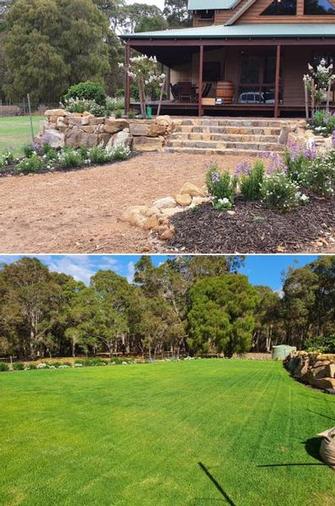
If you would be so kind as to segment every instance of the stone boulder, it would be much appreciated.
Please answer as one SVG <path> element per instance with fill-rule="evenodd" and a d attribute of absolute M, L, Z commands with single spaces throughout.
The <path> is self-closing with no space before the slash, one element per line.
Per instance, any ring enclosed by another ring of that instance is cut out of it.
<path fill-rule="evenodd" d="M 127 128 L 129 128 L 129 123 L 128 121 L 124 119 L 106 118 L 104 124 L 104 131 L 107 133 L 114 134 Z"/>
<path fill-rule="evenodd" d="M 116 147 L 130 147 L 132 139 L 130 135 L 129 130 L 128 128 L 125 129 L 117 133 L 110 138 L 106 145 L 106 149 L 109 151 Z"/>
<path fill-rule="evenodd" d="M 59 109 L 54 109 L 46 110 L 44 114 L 45 116 L 50 117 L 56 117 L 65 116 L 69 114 L 68 112 L 63 109 Z"/>
<path fill-rule="evenodd" d="M 143 152 L 148 152 L 161 151 L 163 147 L 164 139 L 163 137 L 156 137 L 158 138 L 150 137 L 146 137 L 142 136 L 140 137 L 134 137 L 133 140 L 133 147 L 134 151 Z"/>
<path fill-rule="evenodd" d="M 192 183 L 188 182 L 185 182 L 180 191 L 180 194 L 187 194 L 191 196 L 192 197 L 198 197 L 196 196 L 202 197 L 204 196 L 204 192 L 202 190 Z"/>
<path fill-rule="evenodd" d="M 141 121 L 138 121 L 130 123 L 130 131 L 131 135 L 136 136 L 149 136 L 149 131 L 150 133 L 151 126 L 149 122 Z"/>
<path fill-rule="evenodd" d="M 177 204 L 174 198 L 172 197 L 167 197 L 156 200 L 153 204 L 153 206 L 160 210 L 165 209 L 172 208 L 176 207 Z"/>
<path fill-rule="evenodd" d="M 177 194 L 176 196 L 175 194 L 175 199 L 178 205 L 185 207 L 189 206 L 192 202 L 192 197 L 188 194 Z"/>
<path fill-rule="evenodd" d="M 40 137 L 39 136 L 37 142 L 43 145 L 44 144 L 48 144 L 53 148 L 57 149 L 58 148 L 63 148 L 65 145 L 65 137 L 64 133 L 57 130 L 53 128 L 46 128 Z"/>
<path fill-rule="evenodd" d="M 82 146 L 83 144 L 83 135 L 85 135 L 83 131 L 78 128 L 71 128 L 66 131 L 65 138 L 65 144 L 67 147 L 78 148 Z"/>

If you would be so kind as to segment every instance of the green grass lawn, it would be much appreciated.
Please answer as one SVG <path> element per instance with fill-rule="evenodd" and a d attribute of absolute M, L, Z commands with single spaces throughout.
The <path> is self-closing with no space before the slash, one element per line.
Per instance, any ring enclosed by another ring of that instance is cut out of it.
<path fill-rule="evenodd" d="M 31 135 L 30 120 L 28 116 L 18 116 L 16 117 L 0 117 L 0 154 L 7 150 L 11 151 L 18 155 L 22 154 L 22 149 L 24 145 L 32 142 Z M 33 122 L 34 134 L 36 135 L 40 129 L 41 124 L 44 118 L 41 116 L 33 116 Z"/>
<path fill-rule="evenodd" d="M 334 505 L 335 489 L 335 473 L 307 452 L 304 443 L 317 433 L 335 424 L 335 398 L 295 382 L 277 362 L 201 360 L 188 362 L 109 367 L 0 373 L 0 503 L 8 505 L 181 505 L 225 504 L 239 506 L 260 505 L 323 506 Z"/>

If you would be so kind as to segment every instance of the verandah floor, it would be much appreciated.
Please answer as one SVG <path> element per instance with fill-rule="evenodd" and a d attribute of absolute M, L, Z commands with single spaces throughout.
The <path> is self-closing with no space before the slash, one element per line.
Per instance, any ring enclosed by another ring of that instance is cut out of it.
<path fill-rule="evenodd" d="M 227 104 L 225 105 L 203 106 L 202 109 L 204 115 L 223 116 L 221 115 L 234 116 L 254 116 L 273 117 L 275 108 L 274 104 Z M 199 107 L 197 102 L 182 102 L 170 100 L 162 101 L 161 110 L 161 114 L 166 114 L 192 116 L 198 115 L 198 111 Z M 305 109 L 304 105 L 286 105 L 282 104 L 280 107 L 280 117 L 305 117 Z M 146 105 L 151 107 L 154 114 L 157 112 L 159 101 L 149 101 Z M 140 110 L 140 102 L 133 101 L 130 105 L 131 110 L 132 109 Z M 335 104 L 330 106 L 331 110 L 335 111 Z"/>

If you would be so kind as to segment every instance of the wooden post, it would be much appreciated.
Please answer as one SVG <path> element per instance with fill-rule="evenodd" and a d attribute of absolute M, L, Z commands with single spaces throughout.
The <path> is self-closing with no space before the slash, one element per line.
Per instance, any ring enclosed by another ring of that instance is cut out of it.
<path fill-rule="evenodd" d="M 305 112 L 306 120 L 309 120 L 309 102 L 308 89 L 308 85 L 307 81 L 304 81 L 304 85 L 305 101 Z"/>
<path fill-rule="evenodd" d="M 275 82 L 275 105 L 274 114 L 275 118 L 279 118 L 280 87 L 280 73 L 281 53 L 281 46 L 277 44 L 276 51 L 276 61 Z"/>
<path fill-rule="evenodd" d="M 128 115 L 130 110 L 130 77 L 128 74 L 129 67 L 130 63 L 130 47 L 129 42 L 126 43 L 125 52 L 125 114 Z"/>
<path fill-rule="evenodd" d="M 199 66 L 198 90 L 198 113 L 199 117 L 201 117 L 203 113 L 202 104 L 202 98 L 203 78 L 203 70 L 204 50 L 204 46 L 200 45 Z"/>
<path fill-rule="evenodd" d="M 30 94 L 27 94 L 28 108 L 29 115 L 30 119 L 30 124 L 31 132 L 32 144 L 34 141 L 34 131 L 33 127 L 32 114 L 30 98 Z"/>

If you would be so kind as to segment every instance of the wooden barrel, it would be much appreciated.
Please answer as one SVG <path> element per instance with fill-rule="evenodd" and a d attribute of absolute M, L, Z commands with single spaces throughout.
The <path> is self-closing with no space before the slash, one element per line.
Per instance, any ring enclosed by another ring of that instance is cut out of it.
<path fill-rule="evenodd" d="M 221 98 L 224 100 L 224 104 L 232 104 L 233 100 L 234 92 L 234 86 L 232 82 L 230 81 L 219 81 L 218 83 L 217 81 L 216 96 L 217 98 Z"/>

